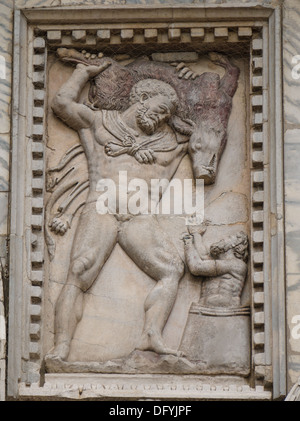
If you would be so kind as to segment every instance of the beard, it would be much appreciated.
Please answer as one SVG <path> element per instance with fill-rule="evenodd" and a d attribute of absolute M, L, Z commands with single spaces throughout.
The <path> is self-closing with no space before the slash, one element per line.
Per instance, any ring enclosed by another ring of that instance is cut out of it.
<path fill-rule="evenodd" d="M 148 109 L 144 107 L 141 107 L 137 110 L 136 115 L 136 120 L 138 125 L 140 129 L 146 133 L 146 134 L 151 135 L 156 132 L 157 128 L 159 127 L 160 121 L 158 116 L 156 113 L 152 113 L 148 111 Z"/>

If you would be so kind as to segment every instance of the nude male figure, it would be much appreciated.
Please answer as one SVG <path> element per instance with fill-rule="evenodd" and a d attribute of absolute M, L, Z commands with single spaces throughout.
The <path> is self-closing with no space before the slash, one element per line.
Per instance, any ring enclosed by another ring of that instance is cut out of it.
<path fill-rule="evenodd" d="M 193 231 L 183 237 L 186 261 L 188 268 L 193 275 L 203 277 L 200 304 L 211 307 L 238 307 L 247 272 L 248 239 L 246 234 L 242 232 L 211 245 L 209 252 L 203 242 L 202 236 L 206 230 L 203 225 L 198 232 L 193 227 Z"/>
<path fill-rule="evenodd" d="M 118 185 L 119 171 L 127 171 L 128 180 L 142 176 L 149 186 L 152 178 L 171 180 L 188 148 L 188 138 L 175 132 L 168 124 L 168 120 L 175 111 L 178 99 L 174 89 L 164 82 L 156 80 L 142 80 L 132 88 L 130 107 L 122 112 L 102 110 L 94 110 L 78 102 L 80 94 L 88 81 L 106 69 L 109 64 L 105 63 L 100 66 L 78 64 L 69 80 L 61 87 L 54 100 L 52 107 L 55 114 L 70 127 L 77 131 L 85 152 L 88 165 L 90 186 L 87 200 L 80 217 L 72 247 L 68 277 L 56 304 L 55 323 L 55 346 L 49 353 L 48 358 L 67 359 L 71 341 L 76 327 L 82 316 L 83 306 L 83 293 L 89 289 L 96 279 L 117 242 L 134 262 L 156 282 L 145 301 L 145 318 L 143 334 L 138 349 L 151 350 L 160 354 L 168 354 L 181 355 L 178 351 L 169 348 L 163 343 L 162 332 L 171 311 L 177 294 L 178 284 L 184 273 L 184 265 L 173 244 L 158 223 L 155 215 L 119 215 L 117 210 L 116 215 L 97 213 L 96 204 L 99 194 L 96 190 L 98 181 L 103 178 L 110 178 Z"/>

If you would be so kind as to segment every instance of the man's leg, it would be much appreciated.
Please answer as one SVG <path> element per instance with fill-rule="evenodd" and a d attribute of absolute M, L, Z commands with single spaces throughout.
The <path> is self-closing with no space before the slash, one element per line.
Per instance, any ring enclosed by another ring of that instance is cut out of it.
<path fill-rule="evenodd" d="M 76 327 L 82 316 L 83 306 L 83 293 L 89 289 L 99 274 L 102 267 L 111 253 L 117 238 L 118 225 L 115 219 L 112 215 L 97 215 L 95 203 L 92 203 L 85 206 L 80 217 L 71 252 L 70 265 L 67 279 L 56 304 L 55 319 L 55 345 L 53 350 L 49 353 L 48 357 L 57 357 L 62 359 L 66 359 L 69 353 L 70 343 Z"/>
<path fill-rule="evenodd" d="M 148 216 L 139 216 L 124 224 L 119 234 L 119 243 L 124 250 L 141 269 L 157 282 L 146 298 L 145 303 L 145 323 L 141 342 L 138 349 L 151 350 L 161 354 L 168 354 L 181 355 L 178 351 L 170 349 L 164 344 L 162 337 L 162 333 L 177 296 L 178 284 L 184 273 L 184 265 L 178 253 L 173 244 L 166 234 L 159 225 L 155 216 L 150 215 Z"/>

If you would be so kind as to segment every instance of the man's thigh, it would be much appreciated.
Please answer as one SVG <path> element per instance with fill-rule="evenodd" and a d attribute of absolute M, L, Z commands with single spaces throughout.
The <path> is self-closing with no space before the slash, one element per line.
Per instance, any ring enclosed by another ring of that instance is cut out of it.
<path fill-rule="evenodd" d="M 117 240 L 118 224 L 113 215 L 98 215 L 95 204 L 88 204 L 84 208 L 80 217 L 74 238 L 72 248 L 70 259 L 70 269 L 69 274 L 73 280 L 73 275 L 77 275 L 79 281 L 88 285 L 96 278 L 105 262 L 111 253 L 115 245 Z"/>
<path fill-rule="evenodd" d="M 134 217 L 129 221 L 123 224 L 119 234 L 119 244 L 134 262 L 146 273 L 155 280 L 160 280 L 161 278 L 178 271 L 183 271 L 183 263 L 174 245 L 171 240 L 158 223 L 156 216 L 152 215 L 143 215 Z"/>

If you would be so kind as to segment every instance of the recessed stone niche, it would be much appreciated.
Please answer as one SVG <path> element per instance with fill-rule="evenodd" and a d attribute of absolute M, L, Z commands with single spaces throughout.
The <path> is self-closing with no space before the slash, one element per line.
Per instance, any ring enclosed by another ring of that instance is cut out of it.
<path fill-rule="evenodd" d="M 139 398 L 175 399 L 268 399 L 281 394 L 280 381 L 271 375 L 278 360 L 270 351 L 276 342 L 283 348 L 282 335 L 272 336 L 271 306 L 276 302 L 281 306 L 281 280 L 269 274 L 269 263 L 275 259 L 280 264 L 280 247 L 275 253 L 274 241 L 281 242 L 280 226 L 271 234 L 270 229 L 274 204 L 273 188 L 275 181 L 270 175 L 275 167 L 279 178 L 278 161 L 270 151 L 271 142 L 280 143 L 280 128 L 272 125 L 279 106 L 274 107 L 276 73 L 272 65 L 278 46 L 271 36 L 279 11 L 275 8 L 239 8 L 244 19 L 235 17 L 236 8 L 161 8 L 164 19 L 158 17 L 154 8 L 120 8 L 117 21 L 106 9 L 83 9 L 80 18 L 77 11 L 50 9 L 46 18 L 43 10 L 16 13 L 16 53 L 30 62 L 25 74 L 19 74 L 16 98 L 27 119 L 15 114 L 15 134 L 27 133 L 16 148 L 15 159 L 20 163 L 14 175 L 16 195 L 24 204 L 24 213 L 13 216 L 21 228 L 12 247 L 24 247 L 23 260 L 18 264 L 11 293 L 11 305 L 16 307 L 17 285 L 21 285 L 20 307 L 14 317 L 21 321 L 19 328 L 13 327 L 10 344 L 17 351 L 10 357 L 9 372 L 12 379 L 20 378 L 21 382 L 11 381 L 10 392 L 12 396 L 66 399 Z M 25 189 L 17 189 L 17 178 L 23 176 Z M 187 202 L 196 204 L 198 198 L 202 208 L 188 208 Z M 163 203 L 169 203 L 171 212 L 166 212 Z M 282 198 L 277 191 L 277 206 Z"/>

